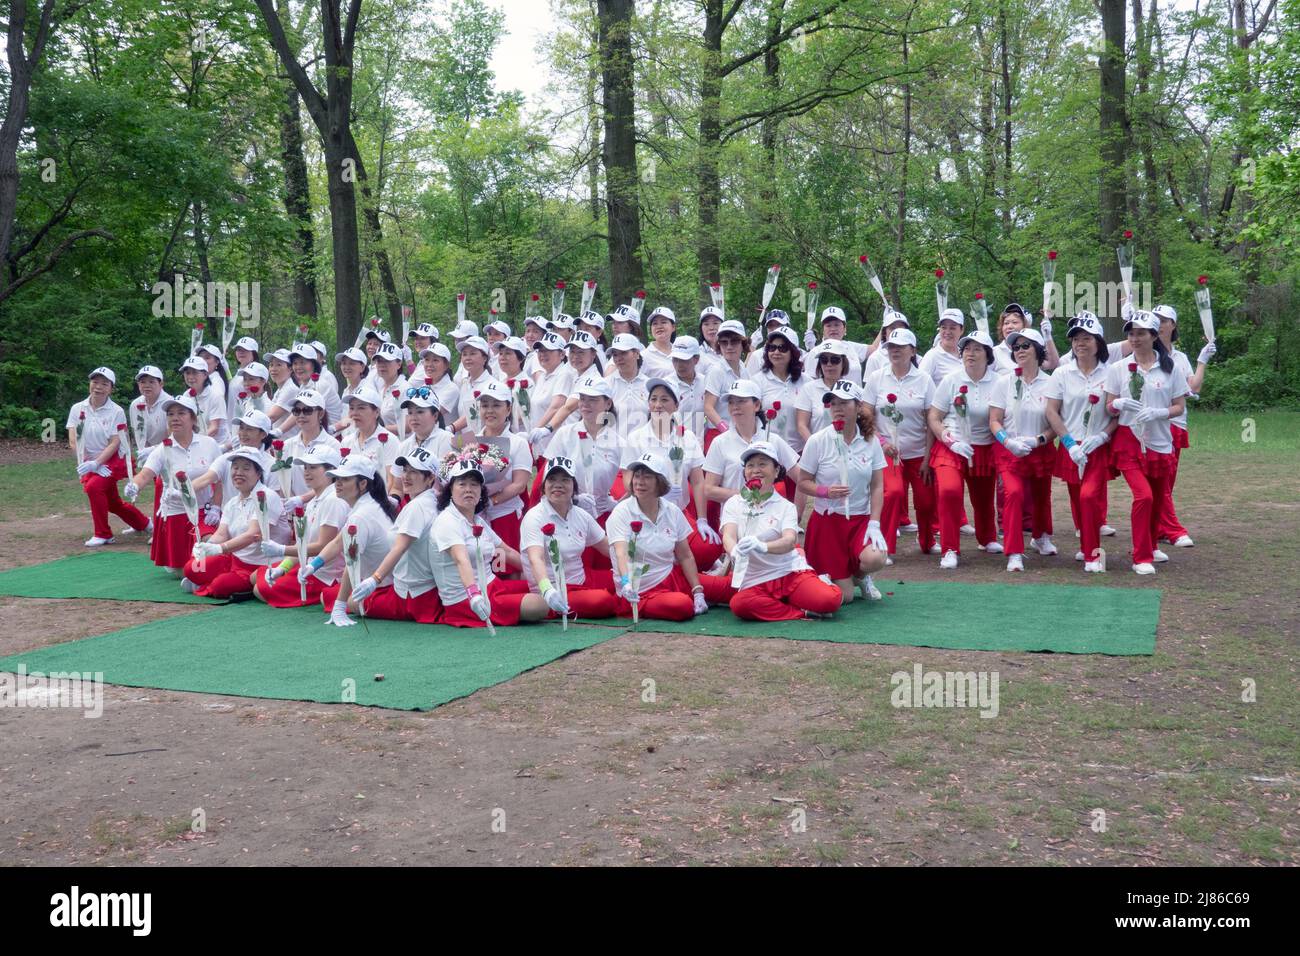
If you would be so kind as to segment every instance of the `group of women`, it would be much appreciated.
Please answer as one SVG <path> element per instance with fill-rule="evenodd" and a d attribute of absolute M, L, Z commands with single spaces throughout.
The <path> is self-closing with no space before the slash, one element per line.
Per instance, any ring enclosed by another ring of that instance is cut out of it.
<path fill-rule="evenodd" d="M 250 337 L 235 342 L 233 370 L 219 348 L 205 344 L 180 365 L 184 389 L 170 396 L 161 369 L 147 364 L 136 375 L 137 396 L 125 411 L 111 400 L 117 376 L 104 366 L 89 373 L 89 395 L 68 414 L 69 439 L 94 520 L 91 548 L 114 541 L 109 515 L 150 536 L 151 559 L 199 596 L 249 595 L 275 608 L 321 603 L 337 626 L 355 623 L 354 614 L 463 626 L 497 626 L 566 615 L 684 620 L 724 602 L 742 619 L 781 620 L 828 615 L 855 598 L 880 599 L 871 577 L 892 561 L 904 532 L 914 532 L 921 553 L 941 552 L 940 567 L 957 568 L 963 533 L 973 533 L 981 550 L 1007 555 L 1007 571 L 1023 571 L 1026 534 L 1038 555 L 1053 555 L 1052 478 L 1066 482 L 1085 571 L 1103 571 L 1108 481 L 1122 474 L 1132 491 L 1133 570 L 1153 574 L 1162 536 L 1183 547 L 1193 542 L 1174 514 L 1172 492 L 1186 435 L 1186 398 L 1198 389 L 1215 345 L 1202 349 L 1195 370 L 1176 346 L 1178 317 L 1170 306 L 1126 314 L 1124 341 L 1107 344 L 1097 317 L 1084 312 L 1068 322 L 1069 354 L 1056 354 L 1049 316 L 1037 330 L 1014 303 L 999 318 L 1000 344 L 983 331 L 966 332 L 961 312 L 943 312 L 933 346 L 922 355 L 907 316 L 891 310 L 872 344 L 847 342 L 844 312 L 833 306 L 821 313 L 822 339 L 794 332 L 785 313 L 773 309 L 754 338 L 712 306 L 701 313 L 698 338 L 679 333 L 673 310 L 620 308 L 609 314 L 527 318 L 521 339 L 503 321 L 458 323 L 445 346 L 433 326 L 418 325 L 400 345 L 373 322 L 358 345 L 335 355 L 336 380 L 320 341 L 262 354 Z M 132 504 L 149 484 L 154 491 L 151 517 Z"/>

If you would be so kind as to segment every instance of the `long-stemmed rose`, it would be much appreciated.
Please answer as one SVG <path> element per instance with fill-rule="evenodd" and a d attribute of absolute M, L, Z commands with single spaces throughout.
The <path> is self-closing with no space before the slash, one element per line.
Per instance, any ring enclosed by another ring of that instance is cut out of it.
<path fill-rule="evenodd" d="M 558 539 L 556 535 L 556 525 L 551 521 L 542 526 L 541 531 L 547 539 L 547 551 L 550 563 L 557 583 L 555 585 L 559 591 L 563 602 L 567 607 L 567 583 L 564 564 Z M 567 631 L 567 613 L 563 613 L 562 618 L 562 630 Z"/>

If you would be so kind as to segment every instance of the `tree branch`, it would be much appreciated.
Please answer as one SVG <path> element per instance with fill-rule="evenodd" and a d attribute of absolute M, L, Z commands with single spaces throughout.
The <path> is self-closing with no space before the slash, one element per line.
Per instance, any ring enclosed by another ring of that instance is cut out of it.
<path fill-rule="evenodd" d="M 96 236 L 113 241 L 117 240 L 114 235 L 102 229 L 90 229 L 76 232 L 64 239 L 62 243 L 52 251 L 43 265 L 13 282 L 7 287 L 0 291 L 0 301 L 4 301 L 16 291 L 39 276 L 53 269 L 61 257 L 80 239 Z"/>

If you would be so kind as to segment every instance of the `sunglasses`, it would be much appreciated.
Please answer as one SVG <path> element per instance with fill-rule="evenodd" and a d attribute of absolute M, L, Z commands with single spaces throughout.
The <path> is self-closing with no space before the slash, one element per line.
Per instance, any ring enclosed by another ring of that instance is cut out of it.
<path fill-rule="evenodd" d="M 430 398 L 431 393 L 431 389 L 425 386 L 419 387 L 411 387 L 406 390 L 406 398 L 413 398 L 418 397 L 424 399 Z"/>
<path fill-rule="evenodd" d="M 768 343 L 767 350 L 771 352 L 786 353 L 790 352 L 790 348 L 788 344 L 772 342 L 774 343 Z"/>
<path fill-rule="evenodd" d="M 821 354 L 818 359 L 819 364 L 839 363 L 841 356 L 833 354 Z"/>
<path fill-rule="evenodd" d="M 719 335 L 718 342 L 720 346 L 731 345 L 741 345 L 743 341 L 740 337 L 728 334 L 720 336 Z"/>
<path fill-rule="evenodd" d="M 1012 347 L 1012 351 L 1019 351 L 1031 349 L 1033 343 L 1021 340 L 1015 343 Z"/>
<path fill-rule="evenodd" d="M 316 409 L 305 407 L 299 407 L 301 406 L 292 408 L 292 414 L 296 416 L 309 415 Z"/>

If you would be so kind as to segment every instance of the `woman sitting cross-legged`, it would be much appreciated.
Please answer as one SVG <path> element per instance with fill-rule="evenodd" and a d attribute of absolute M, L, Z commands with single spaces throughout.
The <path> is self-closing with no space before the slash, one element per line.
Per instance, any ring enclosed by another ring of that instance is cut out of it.
<path fill-rule="evenodd" d="M 774 486 L 785 476 L 774 448 L 766 442 L 757 442 L 741 452 L 746 490 L 728 500 L 722 509 L 722 534 L 725 548 L 733 557 L 732 586 L 738 589 L 729 603 L 734 614 L 745 620 L 777 621 L 829 615 L 839 608 L 844 597 L 839 586 L 822 581 L 795 549 L 799 527 L 795 506 L 776 491 Z"/>
<path fill-rule="evenodd" d="M 330 469 L 337 468 L 341 462 L 338 449 L 323 445 L 300 454 L 295 459 L 295 468 L 301 466 L 303 478 L 312 498 L 300 507 L 307 522 L 308 558 L 317 556 L 346 527 L 350 505 L 336 494 Z M 275 608 L 310 606 L 319 603 L 324 590 L 337 582 L 344 570 L 344 560 L 341 552 L 305 580 L 306 600 L 296 573 L 287 574 L 295 565 L 296 547 L 273 541 L 261 543 L 262 554 L 270 560 L 286 558 L 277 564 L 269 565 L 258 572 L 254 587 L 254 596 Z"/>

